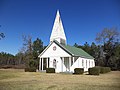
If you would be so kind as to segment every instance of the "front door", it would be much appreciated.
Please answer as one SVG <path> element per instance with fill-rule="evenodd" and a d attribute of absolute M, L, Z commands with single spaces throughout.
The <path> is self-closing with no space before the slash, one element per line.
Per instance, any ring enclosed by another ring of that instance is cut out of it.
<path fill-rule="evenodd" d="M 55 58 L 53 61 L 53 66 L 56 70 L 57 67 L 57 63 Z"/>
<path fill-rule="evenodd" d="M 66 71 L 69 71 L 70 69 L 69 63 L 69 59 L 70 58 L 66 57 L 64 59 L 64 64 L 66 68 Z"/>
<path fill-rule="evenodd" d="M 45 57 L 43 60 L 43 70 L 46 70 L 47 66 L 47 59 Z"/>

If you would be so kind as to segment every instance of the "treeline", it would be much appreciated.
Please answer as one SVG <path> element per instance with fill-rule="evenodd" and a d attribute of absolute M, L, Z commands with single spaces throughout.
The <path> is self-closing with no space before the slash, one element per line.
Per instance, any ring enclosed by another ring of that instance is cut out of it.
<path fill-rule="evenodd" d="M 15 56 L 11 54 L 3 52 L 1 52 L 0 55 L 0 65 L 8 65 L 12 64 L 15 65 L 16 63 Z"/>
<path fill-rule="evenodd" d="M 101 33 L 97 33 L 97 37 L 95 39 L 97 43 L 97 44 L 93 42 L 92 43 L 91 45 L 86 42 L 84 45 L 80 45 L 76 43 L 74 45 L 75 47 L 80 48 L 81 48 L 91 55 L 95 58 L 95 64 L 98 66 L 110 67 L 113 70 L 120 70 L 120 34 L 117 30 L 117 28 L 113 28 L 107 29 L 109 28 L 104 28 Z M 23 36 L 23 46 L 15 56 L 7 53 L 1 52 L 0 55 L 0 67 L 7 68 L 7 67 L 18 68 L 26 68 L 33 67 L 37 69 L 38 68 L 39 60 L 38 55 L 43 51 L 46 46 L 44 46 L 42 40 L 38 38 L 36 40 L 32 41 L 32 37 L 30 36 Z"/>
<path fill-rule="evenodd" d="M 34 41 L 32 41 L 32 37 L 30 36 L 23 36 L 23 45 L 21 49 L 19 51 L 15 56 L 11 54 L 2 52 L 0 54 L 0 68 L 22 68 L 35 67 L 37 70 L 39 61 L 38 55 L 42 52 L 44 48 L 42 40 L 38 38 Z"/>

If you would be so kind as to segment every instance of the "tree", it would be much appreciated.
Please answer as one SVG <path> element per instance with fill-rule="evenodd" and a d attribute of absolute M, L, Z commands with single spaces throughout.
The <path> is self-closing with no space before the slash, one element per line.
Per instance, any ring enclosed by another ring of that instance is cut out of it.
<path fill-rule="evenodd" d="M 32 38 L 29 34 L 28 36 L 23 35 L 22 38 L 23 36 L 23 45 L 24 53 L 31 54 L 32 54 Z"/>
<path fill-rule="evenodd" d="M 97 32 L 97 36 L 95 40 L 99 43 L 105 44 L 106 43 L 113 43 L 118 42 L 120 38 L 120 34 L 117 30 L 117 28 L 109 28 L 111 29 L 107 28 L 104 28 L 102 32 L 98 33 Z"/>
<path fill-rule="evenodd" d="M 15 55 L 16 59 L 16 64 L 18 65 L 22 64 L 25 64 L 25 54 L 21 52 L 19 52 Z"/>
<path fill-rule="evenodd" d="M 90 45 L 86 42 L 85 42 L 84 46 L 81 47 L 81 48 L 91 55 L 91 49 Z"/>
<path fill-rule="evenodd" d="M 33 47 L 32 45 L 33 51 L 33 55 L 35 59 L 37 59 L 39 54 L 43 51 L 43 43 L 41 39 L 37 38 L 33 43 Z"/>
<path fill-rule="evenodd" d="M 112 68 L 113 69 L 117 69 L 118 64 L 119 60 L 118 62 L 116 61 L 120 59 L 119 57 L 118 59 L 118 55 L 119 51 L 118 53 L 120 42 L 119 44 L 120 38 L 120 34 L 117 30 L 117 28 L 109 28 L 111 29 L 107 28 L 104 28 L 102 32 L 98 33 L 96 39 L 95 38 L 96 42 L 100 43 L 100 49 L 101 53 L 99 53 L 100 57 L 102 54 L 102 59 L 104 63 L 105 66 L 108 66 Z M 99 57 L 98 59 L 100 59 Z"/>
<path fill-rule="evenodd" d="M 0 33 L 0 40 L 5 37 L 4 33 Z"/>
<path fill-rule="evenodd" d="M 4 33 L 0 33 L 0 40 L 5 37 Z M 0 26 L 1 28 L 1 24 Z"/>
<path fill-rule="evenodd" d="M 91 48 L 89 52 L 90 52 L 90 53 L 95 59 L 99 57 L 98 54 L 99 56 L 100 51 L 99 50 L 99 46 L 97 46 L 93 41 L 90 47 Z"/>
<path fill-rule="evenodd" d="M 18 58 L 19 57 L 23 60 L 22 61 L 26 61 L 25 62 L 25 66 L 28 67 L 29 67 L 29 63 L 33 58 L 33 54 L 32 41 L 32 37 L 30 35 L 26 36 L 24 35 L 22 36 L 23 40 L 23 46 L 19 52 L 18 56 L 19 54 Z M 20 61 L 22 60 L 19 60 Z"/>
<path fill-rule="evenodd" d="M 37 38 L 33 43 L 33 47 L 32 45 L 33 51 L 33 59 L 35 59 L 31 62 L 35 61 L 33 62 L 37 64 L 32 64 L 35 65 L 36 68 L 38 68 L 39 64 L 39 60 L 38 55 L 42 52 L 44 48 L 43 43 L 41 39 Z"/>
<path fill-rule="evenodd" d="M 73 46 L 78 48 L 79 46 L 76 42 Z"/>
<path fill-rule="evenodd" d="M 15 56 L 11 54 L 3 52 L 1 52 L 0 55 L 0 67 L 6 65 L 15 65 Z"/>
<path fill-rule="evenodd" d="M 25 36 L 24 34 L 23 39 L 23 46 L 17 55 L 17 57 L 20 59 L 17 61 L 21 61 L 19 62 L 24 61 L 25 61 L 26 67 L 26 68 L 30 68 L 31 66 L 31 64 L 35 65 L 36 68 L 38 68 L 38 63 L 39 61 L 38 56 L 43 50 L 44 49 L 42 40 L 38 38 L 34 41 L 32 43 L 32 39 L 31 36 Z M 35 63 L 37 64 L 33 64 L 33 62 Z"/>

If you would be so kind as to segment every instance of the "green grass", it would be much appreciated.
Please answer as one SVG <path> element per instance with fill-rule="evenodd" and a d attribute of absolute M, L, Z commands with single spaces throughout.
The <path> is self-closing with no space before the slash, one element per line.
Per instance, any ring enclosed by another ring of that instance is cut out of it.
<path fill-rule="evenodd" d="M 47 73 L 33 72 L 24 72 L 24 70 L 14 69 L 0 69 L 0 90 L 120 90 L 120 72 L 118 71 L 113 71 L 109 73 L 105 74 L 101 74 L 100 76 L 84 75 L 80 75 L 62 74 L 54 74 L 56 73 L 51 74 Z"/>

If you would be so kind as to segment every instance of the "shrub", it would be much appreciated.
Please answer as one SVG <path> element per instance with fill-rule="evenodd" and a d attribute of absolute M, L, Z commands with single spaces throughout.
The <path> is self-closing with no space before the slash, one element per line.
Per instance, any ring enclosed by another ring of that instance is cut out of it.
<path fill-rule="evenodd" d="M 109 67 L 107 67 L 107 72 L 111 72 L 111 68 Z"/>
<path fill-rule="evenodd" d="M 55 73 L 55 68 L 46 68 L 46 73 Z"/>
<path fill-rule="evenodd" d="M 111 71 L 110 67 L 100 67 L 100 73 L 105 74 L 103 73 L 107 73 Z"/>
<path fill-rule="evenodd" d="M 94 68 L 90 68 L 88 69 L 89 75 L 99 75 L 100 73 L 100 68 L 98 67 L 92 67 Z"/>
<path fill-rule="evenodd" d="M 37 61 L 33 60 L 30 60 L 29 63 L 29 67 L 37 67 Z"/>
<path fill-rule="evenodd" d="M 84 69 L 82 68 L 75 68 L 74 70 L 74 74 L 83 74 L 84 73 Z"/>
<path fill-rule="evenodd" d="M 36 68 L 34 67 L 28 67 L 30 68 L 25 68 L 25 72 L 36 72 Z"/>
<path fill-rule="evenodd" d="M 31 60 L 33 59 L 29 60 L 26 64 L 25 72 L 36 72 L 37 66 L 37 61 L 35 60 Z"/>
<path fill-rule="evenodd" d="M 5 66 L 1 66 L 1 68 L 6 69 L 13 68 L 13 65 L 3 65 Z"/>

